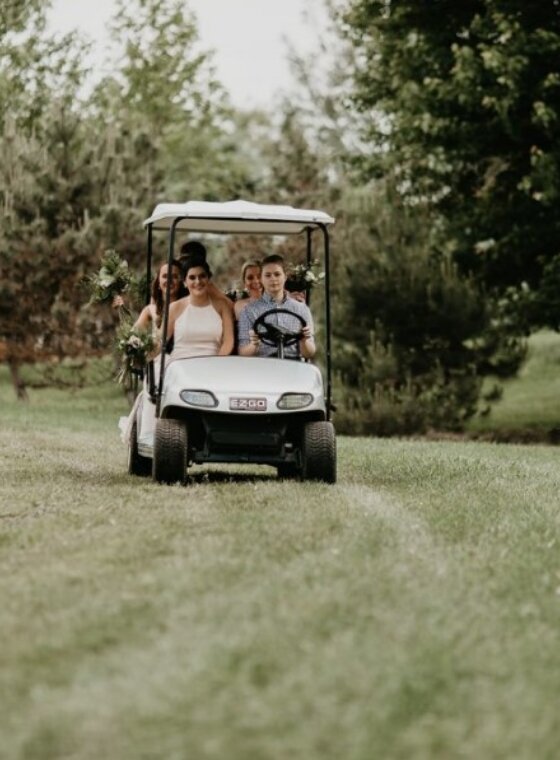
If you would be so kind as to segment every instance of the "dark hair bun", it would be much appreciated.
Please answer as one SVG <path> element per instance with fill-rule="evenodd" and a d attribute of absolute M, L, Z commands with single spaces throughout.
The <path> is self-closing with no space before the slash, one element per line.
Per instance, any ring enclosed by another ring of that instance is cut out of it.
<path fill-rule="evenodd" d="M 206 248 L 203 243 L 197 240 L 188 241 L 181 246 L 180 252 L 181 258 L 186 257 L 197 256 L 206 259 L 207 255 Z"/>

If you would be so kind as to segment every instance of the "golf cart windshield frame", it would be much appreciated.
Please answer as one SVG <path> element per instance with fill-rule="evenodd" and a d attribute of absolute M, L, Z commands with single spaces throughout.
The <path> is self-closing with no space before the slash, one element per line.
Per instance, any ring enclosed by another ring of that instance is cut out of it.
<path fill-rule="evenodd" d="M 330 273 L 330 242 L 327 224 L 317 221 L 298 228 L 292 232 L 284 232 L 280 234 L 300 234 L 305 231 L 306 235 L 306 253 L 307 267 L 312 263 L 312 231 L 321 229 L 323 236 L 324 261 L 325 315 L 325 358 L 326 380 L 326 405 L 327 421 L 331 418 L 332 375 L 331 346 Z M 162 396 L 165 372 L 165 356 L 169 318 L 169 302 L 172 277 L 167 277 L 162 330 L 162 339 L 159 382 L 156 391 L 156 417 L 160 417 Z M 175 242 L 177 228 L 180 222 L 185 220 L 194 221 L 198 218 L 209 221 L 208 217 L 189 216 L 176 216 L 167 229 L 169 238 L 167 264 L 169 273 L 174 258 Z M 150 289 L 153 252 L 153 236 L 154 222 L 148 222 L 147 227 L 147 284 L 146 303 L 150 302 L 151 293 Z M 211 221 L 236 221 L 243 222 L 242 218 L 236 219 L 214 216 Z M 237 234 L 230 231 L 212 230 L 212 234 Z M 274 223 L 278 220 L 262 218 L 258 222 L 267 223 Z M 256 231 L 246 234 L 258 234 Z"/>

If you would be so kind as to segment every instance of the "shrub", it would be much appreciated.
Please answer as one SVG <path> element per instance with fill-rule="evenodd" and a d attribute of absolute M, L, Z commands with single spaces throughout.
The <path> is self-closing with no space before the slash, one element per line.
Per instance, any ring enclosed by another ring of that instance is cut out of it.
<path fill-rule="evenodd" d="M 381 207 L 365 235 L 363 224 L 359 234 L 349 235 L 346 241 L 341 241 L 346 253 L 344 267 L 339 265 L 336 278 L 335 357 L 339 388 L 344 390 L 338 399 L 337 427 L 343 432 L 385 435 L 418 433 L 433 428 L 440 430 L 460 430 L 468 418 L 476 413 L 483 375 L 490 374 L 505 377 L 515 372 L 525 357 L 524 327 L 517 308 L 518 292 L 497 297 L 484 291 L 476 280 L 461 273 L 449 252 L 438 250 L 432 242 L 430 222 L 420 210 L 403 208 L 394 199 L 392 205 Z"/>

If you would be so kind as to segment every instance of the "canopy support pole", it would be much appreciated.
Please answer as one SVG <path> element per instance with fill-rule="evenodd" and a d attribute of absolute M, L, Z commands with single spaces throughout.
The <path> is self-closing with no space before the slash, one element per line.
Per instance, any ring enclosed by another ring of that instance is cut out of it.
<path fill-rule="evenodd" d="M 322 231 L 324 239 L 325 289 L 325 348 L 326 370 L 327 383 L 326 398 L 326 409 L 327 421 L 331 419 L 332 398 L 331 335 L 330 291 L 330 248 L 329 235 L 327 226 L 322 223 L 318 225 Z"/>
<path fill-rule="evenodd" d="M 157 395 L 156 398 L 156 418 L 160 418 L 162 396 L 165 372 L 165 362 L 167 338 L 167 334 L 169 319 L 170 295 L 172 278 L 171 271 L 173 259 L 176 228 L 178 224 L 185 217 L 178 217 L 173 220 L 169 233 L 169 244 L 167 266 L 168 275 L 167 277 L 165 297 L 163 307 L 162 341 L 160 359 L 160 371 Z"/>

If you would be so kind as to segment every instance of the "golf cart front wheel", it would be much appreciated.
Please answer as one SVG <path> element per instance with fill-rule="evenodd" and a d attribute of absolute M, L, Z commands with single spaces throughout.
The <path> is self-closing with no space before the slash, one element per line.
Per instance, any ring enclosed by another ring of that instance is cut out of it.
<path fill-rule="evenodd" d="M 303 428 L 301 452 L 302 470 L 302 480 L 322 481 L 328 483 L 336 483 L 336 440 L 334 427 L 331 422 L 323 421 L 309 422 Z"/>
<path fill-rule="evenodd" d="M 154 443 L 152 474 L 154 482 L 167 483 L 183 482 L 186 476 L 188 444 L 186 424 L 182 421 L 174 419 L 157 419 L 156 424 Z"/>

